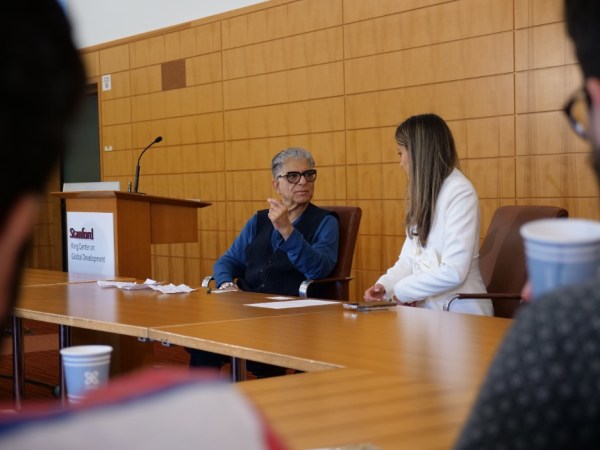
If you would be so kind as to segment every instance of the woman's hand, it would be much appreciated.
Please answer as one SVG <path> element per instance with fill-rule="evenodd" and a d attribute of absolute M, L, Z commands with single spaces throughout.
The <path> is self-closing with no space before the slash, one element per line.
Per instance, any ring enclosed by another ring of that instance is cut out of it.
<path fill-rule="evenodd" d="M 378 301 L 383 299 L 385 295 L 386 291 L 384 286 L 380 284 L 375 284 L 366 290 L 364 294 L 364 301 Z"/>
<path fill-rule="evenodd" d="M 521 292 L 521 296 L 524 302 L 530 302 L 532 297 L 532 292 L 531 283 L 528 279 L 527 281 L 523 288 Z"/>

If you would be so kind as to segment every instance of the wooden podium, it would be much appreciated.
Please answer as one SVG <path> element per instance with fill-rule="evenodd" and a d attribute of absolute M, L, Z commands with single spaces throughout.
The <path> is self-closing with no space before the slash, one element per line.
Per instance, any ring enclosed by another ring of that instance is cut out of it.
<path fill-rule="evenodd" d="M 197 209 L 209 206 L 207 202 L 160 197 L 134 193 L 115 191 L 75 191 L 71 192 L 54 192 L 50 194 L 65 200 L 67 212 L 101 212 L 112 213 L 114 218 L 115 254 L 115 276 L 132 277 L 143 280 L 151 276 L 151 244 L 196 242 L 198 238 Z"/>
<path fill-rule="evenodd" d="M 67 212 L 113 213 L 114 230 L 115 276 L 135 278 L 141 280 L 152 277 L 151 256 L 151 244 L 196 242 L 198 238 L 197 209 L 209 206 L 210 203 L 194 200 L 175 199 L 120 191 L 73 191 L 71 192 L 52 192 L 51 195 L 65 200 Z M 114 349 L 111 364 L 111 373 L 116 374 L 131 370 L 147 363 L 152 355 L 152 346 L 141 342 L 134 338 L 101 332 L 92 332 L 88 330 L 74 329 L 72 335 L 72 344 L 99 343 L 112 345 Z"/>

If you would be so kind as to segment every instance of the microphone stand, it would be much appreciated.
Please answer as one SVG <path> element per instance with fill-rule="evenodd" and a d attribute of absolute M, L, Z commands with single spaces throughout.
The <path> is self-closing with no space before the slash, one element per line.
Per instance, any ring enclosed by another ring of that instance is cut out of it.
<path fill-rule="evenodd" d="M 143 154 L 154 144 L 162 141 L 162 137 L 158 136 L 155 140 L 148 145 L 141 153 L 138 159 L 136 167 L 134 180 L 133 191 L 134 193 L 138 193 L 139 180 L 140 168 L 140 161 Z M 131 193 L 131 184 L 129 190 Z"/>

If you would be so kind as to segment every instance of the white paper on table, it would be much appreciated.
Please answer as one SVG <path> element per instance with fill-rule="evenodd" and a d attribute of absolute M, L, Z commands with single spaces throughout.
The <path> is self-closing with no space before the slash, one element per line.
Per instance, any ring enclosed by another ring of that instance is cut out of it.
<path fill-rule="evenodd" d="M 172 283 L 168 285 L 148 285 L 151 289 L 160 291 L 160 292 L 168 294 L 181 293 L 186 293 L 191 292 L 196 290 L 184 284 L 181 284 L 176 286 Z"/>
<path fill-rule="evenodd" d="M 161 283 L 154 280 L 146 279 L 145 283 L 112 281 L 98 280 L 97 283 L 100 287 L 114 287 L 125 290 L 130 290 L 145 289 L 149 288 L 154 285 L 158 285 Z"/>
<path fill-rule="evenodd" d="M 281 301 L 261 303 L 246 304 L 245 306 L 259 307 L 265 308 L 278 309 L 282 309 L 303 307 L 318 306 L 332 304 L 338 304 L 341 302 L 333 301 L 329 301 L 313 299 L 305 299 L 301 300 Z"/>

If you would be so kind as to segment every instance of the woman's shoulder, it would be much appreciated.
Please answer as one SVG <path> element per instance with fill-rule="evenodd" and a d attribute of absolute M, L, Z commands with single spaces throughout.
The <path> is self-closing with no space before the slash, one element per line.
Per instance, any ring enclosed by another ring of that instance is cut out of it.
<path fill-rule="evenodd" d="M 455 168 L 445 180 L 442 186 L 442 191 L 444 190 L 453 192 L 470 191 L 475 192 L 474 186 L 471 182 L 459 169 Z"/>

